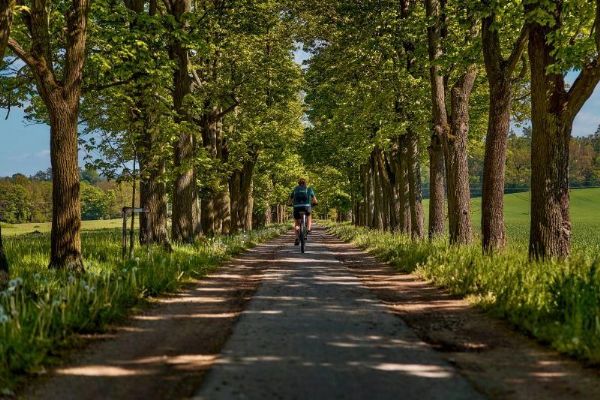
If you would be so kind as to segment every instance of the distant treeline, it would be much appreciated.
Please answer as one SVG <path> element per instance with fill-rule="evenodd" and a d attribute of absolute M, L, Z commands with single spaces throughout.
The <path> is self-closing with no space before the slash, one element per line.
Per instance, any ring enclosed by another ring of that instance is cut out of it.
<path fill-rule="evenodd" d="M 595 133 L 582 137 L 572 137 L 569 149 L 570 164 L 569 169 L 569 179 L 570 187 L 576 188 L 583 187 L 600 187 L 600 125 Z M 508 142 L 508 149 L 509 157 L 507 158 L 506 169 L 505 194 L 528 191 L 530 186 L 531 166 L 531 140 L 530 129 L 525 128 L 522 135 L 510 134 Z M 473 152 L 469 160 L 470 187 L 471 197 L 481 197 L 482 193 L 483 171 L 483 153 Z M 429 183 L 426 179 L 423 183 L 423 198 L 429 198 Z"/>
<path fill-rule="evenodd" d="M 51 220 L 52 212 L 52 171 L 48 169 L 28 177 L 22 174 L 14 174 L 13 176 L 0 178 L 0 221 L 10 223 L 41 222 L 47 222 Z M 131 204 L 132 192 L 131 183 L 110 181 L 103 177 L 99 176 L 95 170 L 81 170 L 81 185 L 82 219 L 87 220 L 106 219 L 120 217 L 121 207 Z"/>

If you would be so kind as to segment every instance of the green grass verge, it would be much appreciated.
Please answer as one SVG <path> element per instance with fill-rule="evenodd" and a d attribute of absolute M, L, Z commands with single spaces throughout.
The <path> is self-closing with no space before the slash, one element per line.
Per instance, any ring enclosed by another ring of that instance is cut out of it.
<path fill-rule="evenodd" d="M 59 271 L 48 270 L 49 238 L 47 234 L 6 237 L 5 247 L 11 266 L 11 281 L 7 290 L 0 292 L 0 391 L 0 395 L 7 394 L 19 383 L 23 376 L 42 370 L 59 350 L 69 344 L 75 334 L 101 331 L 107 324 L 117 321 L 125 316 L 131 308 L 150 296 L 172 291 L 184 282 L 204 275 L 226 259 L 256 244 L 277 236 L 290 227 L 286 225 L 275 225 L 264 229 L 228 237 L 219 237 L 203 240 L 194 245 L 175 246 L 171 254 L 158 247 L 137 247 L 134 259 L 124 262 L 120 260 L 120 233 L 116 230 L 87 231 L 82 235 L 86 272 L 82 277 Z"/>
<path fill-rule="evenodd" d="M 332 233 L 365 249 L 404 272 L 412 272 L 458 295 L 466 296 L 495 315 L 507 319 L 515 326 L 560 351 L 594 364 L 600 363 L 600 258 L 589 252 L 576 252 L 565 262 L 529 262 L 521 246 L 512 247 L 497 256 L 483 256 L 478 245 L 458 247 L 448 245 L 447 241 L 441 240 L 431 243 L 427 241 L 415 243 L 403 235 L 380 232 L 344 224 L 326 223 Z"/>

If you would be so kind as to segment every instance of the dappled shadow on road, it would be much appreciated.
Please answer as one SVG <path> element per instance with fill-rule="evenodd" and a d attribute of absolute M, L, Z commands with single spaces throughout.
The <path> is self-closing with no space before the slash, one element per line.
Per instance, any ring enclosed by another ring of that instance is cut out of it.
<path fill-rule="evenodd" d="M 135 399 L 180 398 L 191 395 L 201 380 L 204 373 L 212 364 L 232 330 L 233 324 L 260 283 L 262 270 L 283 243 L 281 238 L 250 250 L 200 281 L 192 284 L 176 295 L 159 299 L 156 304 L 130 319 L 127 324 L 101 336 L 105 340 L 89 339 L 95 342 L 78 354 L 74 354 L 65 366 L 58 368 L 46 379 L 28 390 L 26 398 L 67 399 Z"/>
<path fill-rule="evenodd" d="M 398 272 L 389 265 L 378 261 L 373 257 L 333 237 L 328 237 L 328 246 L 336 252 L 337 258 L 355 274 L 366 287 L 370 288 L 389 309 L 404 320 L 423 340 L 434 347 L 480 390 L 488 396 L 495 398 L 528 399 L 538 398 L 567 399 L 600 399 L 600 375 L 598 370 L 585 368 L 578 363 L 541 346 L 532 340 L 511 329 L 508 323 L 490 316 L 472 307 L 465 301 L 412 275 Z"/>
<path fill-rule="evenodd" d="M 235 331 L 197 397 L 208 399 L 243 398 L 267 399 L 272 398 L 304 398 L 308 399 L 335 398 L 360 399 L 365 398 L 390 399 L 399 397 L 424 399 L 439 398 L 453 399 L 478 398 L 478 394 L 457 374 L 453 368 L 413 334 L 400 319 L 394 317 L 336 258 L 336 253 L 329 247 L 330 237 L 318 230 L 310 239 L 306 254 L 300 254 L 297 248 L 289 247 L 281 249 L 264 272 L 263 283 L 237 324 Z"/>

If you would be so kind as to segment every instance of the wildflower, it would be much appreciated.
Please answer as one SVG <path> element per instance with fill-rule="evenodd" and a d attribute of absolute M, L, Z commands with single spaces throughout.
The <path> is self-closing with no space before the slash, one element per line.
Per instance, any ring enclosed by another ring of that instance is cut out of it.
<path fill-rule="evenodd" d="M 5 313 L 4 307 L 0 305 L 0 324 L 2 324 L 8 322 L 10 319 L 9 315 Z"/>

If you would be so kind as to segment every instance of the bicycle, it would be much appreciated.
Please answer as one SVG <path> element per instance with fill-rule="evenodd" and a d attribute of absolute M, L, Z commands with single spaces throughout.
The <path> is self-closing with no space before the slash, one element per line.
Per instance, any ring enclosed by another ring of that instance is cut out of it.
<path fill-rule="evenodd" d="M 305 245 L 307 238 L 307 234 L 308 230 L 307 225 L 307 216 L 306 212 L 300 212 L 300 220 L 301 220 L 300 224 L 300 228 L 298 232 L 299 237 L 298 238 L 300 242 L 300 247 L 301 253 L 305 253 Z"/>

